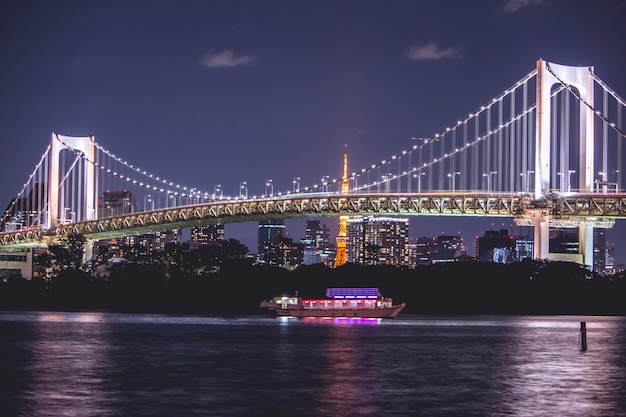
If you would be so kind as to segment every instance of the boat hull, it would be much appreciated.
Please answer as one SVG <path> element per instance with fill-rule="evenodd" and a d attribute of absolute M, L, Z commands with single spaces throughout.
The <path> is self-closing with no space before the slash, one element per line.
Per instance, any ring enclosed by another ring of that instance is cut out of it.
<path fill-rule="evenodd" d="M 406 304 L 402 302 L 402 304 L 392 306 L 373 309 L 305 309 L 296 307 L 292 308 L 278 308 L 274 310 L 278 316 L 293 317 L 328 317 L 332 318 L 341 317 L 378 318 L 394 318 L 403 310 Z"/>

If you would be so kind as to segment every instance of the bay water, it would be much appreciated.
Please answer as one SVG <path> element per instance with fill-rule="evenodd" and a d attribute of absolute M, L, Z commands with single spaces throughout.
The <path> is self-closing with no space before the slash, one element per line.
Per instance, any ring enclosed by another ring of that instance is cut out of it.
<path fill-rule="evenodd" d="M 96 312 L 0 311 L 0 417 L 202 416 L 626 416 L 626 317 L 604 316 L 429 316 L 402 314 L 394 319 L 300 319 L 259 316 L 206 316 Z M 586 324 L 587 350 L 581 349 L 581 322 Z"/>

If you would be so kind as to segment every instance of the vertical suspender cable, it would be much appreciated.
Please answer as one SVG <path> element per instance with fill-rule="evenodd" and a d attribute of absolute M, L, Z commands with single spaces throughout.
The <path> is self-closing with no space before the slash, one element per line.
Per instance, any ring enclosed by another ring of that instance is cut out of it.
<path fill-rule="evenodd" d="M 485 145 L 478 141 L 480 134 L 480 112 L 473 115 L 474 123 L 474 139 L 475 143 L 474 150 L 474 165 L 473 169 L 474 173 L 473 177 L 476 182 L 475 187 L 477 190 L 481 189 L 480 184 L 480 174 L 479 167 L 481 166 L 480 161 L 480 156 L 481 154 L 480 149 Z"/>
<path fill-rule="evenodd" d="M 623 174 L 622 163 L 622 157 L 621 159 L 622 151 L 622 143 L 623 139 L 617 135 L 617 165 L 616 169 L 618 170 L 616 179 L 618 191 L 622 192 L 620 186 L 621 182 L 620 180 Z M 618 102 L 617 109 L 617 114 L 616 118 L 617 126 L 622 130 L 622 113 L 623 107 L 620 107 Z"/>
<path fill-rule="evenodd" d="M 562 93 L 560 94 L 561 102 L 559 116 L 560 121 L 557 127 L 559 130 L 558 144 L 559 154 L 559 171 L 561 175 L 559 175 L 559 191 L 565 191 L 566 176 L 568 175 L 569 163 L 567 156 L 568 155 L 569 137 L 565 136 L 566 130 L 565 132 L 566 118 L 567 116 L 565 112 L 568 100 L 568 94 Z"/>
<path fill-rule="evenodd" d="M 612 174 L 607 170 L 609 169 L 608 164 L 608 124 L 603 122 L 602 150 L 602 170 L 605 174 L 605 181 L 609 181 L 613 180 L 609 177 Z M 603 89 L 603 103 L 602 114 L 605 118 L 608 117 L 608 94 L 606 89 Z"/>
<path fill-rule="evenodd" d="M 557 118 L 557 98 L 558 97 L 554 96 L 550 98 L 551 104 L 551 137 L 550 143 L 551 149 L 550 151 L 551 155 L 551 167 L 550 188 L 553 189 L 557 188 L 556 175 L 558 163 L 557 161 L 558 151 L 558 145 L 556 140 L 557 136 L 556 133 L 557 123 L 553 123 Z"/>

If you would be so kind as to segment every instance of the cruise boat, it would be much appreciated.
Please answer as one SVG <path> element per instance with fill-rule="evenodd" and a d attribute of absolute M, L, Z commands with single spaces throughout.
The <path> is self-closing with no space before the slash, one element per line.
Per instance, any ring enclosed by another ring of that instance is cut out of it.
<path fill-rule="evenodd" d="M 369 287 L 365 288 L 326 288 L 326 299 L 305 298 L 299 297 L 297 293 L 293 296 L 279 296 L 261 302 L 260 307 L 269 309 L 278 316 L 299 317 L 352 317 L 375 318 L 394 318 L 405 308 L 405 303 L 393 304 L 393 300 L 382 296 L 377 288 Z"/>

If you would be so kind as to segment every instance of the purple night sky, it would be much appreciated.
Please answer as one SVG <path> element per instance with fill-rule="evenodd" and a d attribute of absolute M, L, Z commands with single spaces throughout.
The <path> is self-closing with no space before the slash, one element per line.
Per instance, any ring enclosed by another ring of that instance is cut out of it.
<path fill-rule="evenodd" d="M 569 0 L 492 0 L 476 2 L 447 0 L 340 0 L 299 1 L 287 0 L 177 1 L 151 0 L 90 2 L 86 1 L 36 2 L 8 2 L 0 15 L 0 123 L 2 127 L 0 175 L 0 202 L 5 207 L 26 181 L 49 143 L 51 132 L 73 136 L 95 135 L 97 142 L 130 163 L 188 186 L 211 190 L 219 183 L 226 194 L 236 195 L 240 182 L 246 180 L 251 194 L 263 194 L 265 181 L 272 178 L 275 190 L 291 190 L 293 177 L 300 177 L 303 185 L 319 183 L 321 176 L 341 177 L 344 144 L 348 145 L 350 172 L 360 170 L 412 146 L 411 137 L 429 137 L 493 98 L 534 69 L 537 59 L 568 65 L 593 65 L 597 76 L 621 96 L 626 97 L 626 55 L 624 51 L 626 0 L 573 1 Z M 493 227 L 511 229 L 513 218 L 411 217 L 411 237 L 461 234 L 473 254 L 474 237 Z M 225 226 L 227 238 L 237 238 L 256 253 L 256 222 Z M 609 241 L 615 242 L 617 262 L 626 263 L 626 219 L 607 232 Z M 289 236 L 297 240 L 304 236 L 304 219 L 287 223 Z M 338 219 L 330 217 L 321 220 L 336 232 Z"/>

